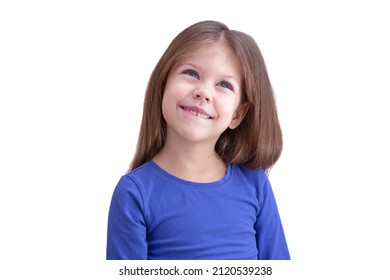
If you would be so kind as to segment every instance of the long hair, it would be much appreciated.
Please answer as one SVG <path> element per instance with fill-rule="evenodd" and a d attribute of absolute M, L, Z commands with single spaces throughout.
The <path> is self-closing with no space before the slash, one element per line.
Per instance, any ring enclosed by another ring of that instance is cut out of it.
<path fill-rule="evenodd" d="M 274 93 L 269 78 L 264 60 L 257 44 L 252 37 L 242 32 L 231 30 L 224 24 L 216 21 L 202 21 L 192 25 L 185 29 L 175 37 L 158 62 L 151 75 L 148 83 L 145 96 L 142 121 L 135 155 L 129 170 L 133 170 L 154 157 L 164 146 L 166 138 L 166 123 L 162 114 L 162 101 L 166 82 L 169 73 L 176 63 L 197 50 L 210 44 L 223 42 L 240 66 L 243 87 L 242 102 L 249 102 L 249 110 L 238 128 L 225 130 L 217 141 L 215 148 L 216 151 L 226 163 L 238 164 L 250 168 L 261 168 L 265 171 L 269 171 L 279 158 L 282 150 L 282 135 L 278 118 Z"/>

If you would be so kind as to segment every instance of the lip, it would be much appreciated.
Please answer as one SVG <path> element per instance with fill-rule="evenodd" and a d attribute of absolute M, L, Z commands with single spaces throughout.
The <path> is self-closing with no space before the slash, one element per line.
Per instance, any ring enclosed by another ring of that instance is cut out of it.
<path fill-rule="evenodd" d="M 209 117 L 206 119 L 213 119 L 213 118 L 208 112 L 201 108 L 196 106 L 190 106 L 180 105 L 180 108 L 184 110 L 185 111 L 191 112 L 190 111 L 202 114 L 203 115 Z"/>

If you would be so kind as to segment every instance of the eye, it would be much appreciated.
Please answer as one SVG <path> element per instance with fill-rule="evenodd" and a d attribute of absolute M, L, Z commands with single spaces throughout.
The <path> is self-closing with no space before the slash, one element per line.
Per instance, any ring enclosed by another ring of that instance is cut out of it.
<path fill-rule="evenodd" d="M 199 76 L 197 72 L 193 70 L 186 70 L 185 69 L 184 74 L 186 74 L 195 78 L 199 78 Z"/>
<path fill-rule="evenodd" d="M 224 81 L 222 81 L 218 83 L 221 87 L 226 88 L 230 90 L 234 90 L 233 89 L 232 85 L 228 82 Z"/>

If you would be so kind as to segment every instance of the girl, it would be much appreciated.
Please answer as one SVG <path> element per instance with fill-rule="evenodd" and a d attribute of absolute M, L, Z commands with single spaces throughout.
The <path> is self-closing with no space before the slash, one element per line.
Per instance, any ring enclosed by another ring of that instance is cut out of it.
<path fill-rule="evenodd" d="M 157 64 L 150 78 L 146 92 L 142 122 L 136 152 L 128 173 L 121 178 L 113 194 L 108 221 L 107 259 L 289 259 L 289 252 L 274 196 L 266 173 L 280 157 L 282 146 L 282 139 L 273 92 L 262 56 L 256 42 L 246 34 L 228 29 L 223 23 L 212 21 L 203 21 L 186 28 L 171 43 Z"/>

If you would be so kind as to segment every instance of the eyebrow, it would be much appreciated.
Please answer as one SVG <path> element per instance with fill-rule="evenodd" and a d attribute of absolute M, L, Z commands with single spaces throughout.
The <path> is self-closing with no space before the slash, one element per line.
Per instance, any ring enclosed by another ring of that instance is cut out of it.
<path fill-rule="evenodd" d="M 189 66 L 195 68 L 201 68 L 201 67 L 193 63 L 189 62 L 179 62 L 176 67 L 178 68 L 181 67 Z M 227 79 L 231 79 L 236 80 L 238 83 L 242 80 L 237 76 L 226 74 L 222 74 L 224 75 L 220 75 Z"/>
<path fill-rule="evenodd" d="M 180 67 L 189 66 L 196 68 L 201 68 L 197 65 L 192 63 L 184 62 L 181 62 L 177 63 L 176 67 Z"/>

